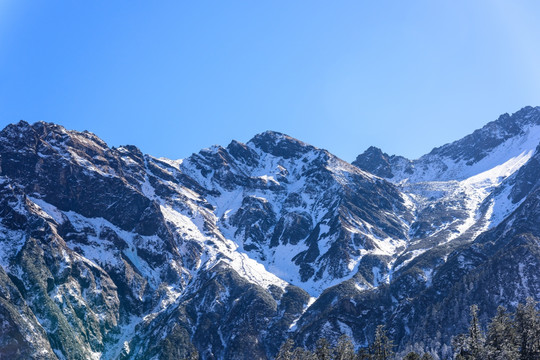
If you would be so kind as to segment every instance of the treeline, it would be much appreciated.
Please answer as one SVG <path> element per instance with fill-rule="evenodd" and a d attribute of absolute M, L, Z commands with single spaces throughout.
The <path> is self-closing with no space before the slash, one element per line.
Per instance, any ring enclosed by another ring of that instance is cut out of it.
<path fill-rule="evenodd" d="M 514 312 L 508 312 L 504 307 L 499 306 L 496 314 L 490 321 L 486 330 L 482 328 L 478 316 L 478 309 L 476 305 L 471 306 L 470 311 L 471 318 L 468 333 L 458 335 L 452 340 L 452 344 L 454 352 L 453 359 L 458 360 L 540 360 L 540 313 L 537 309 L 537 303 L 530 297 L 525 304 L 519 304 Z M 383 325 L 379 325 L 376 330 L 373 343 L 366 348 L 355 349 L 351 339 L 343 335 L 335 346 L 331 346 L 327 340 L 323 338 L 318 341 L 314 350 L 312 351 L 299 347 L 294 347 L 294 342 L 290 339 L 282 345 L 275 359 L 280 360 L 393 360 L 397 359 L 410 360 L 431 360 L 435 358 L 429 353 L 419 354 L 415 352 L 411 352 L 404 356 L 397 356 L 394 352 L 394 344 L 388 337 Z"/>
<path fill-rule="evenodd" d="M 339 340 L 335 346 L 331 346 L 327 340 L 323 338 L 317 341 L 315 349 L 312 351 L 299 347 L 294 347 L 294 342 L 290 339 L 282 345 L 275 360 L 386 360 L 395 359 L 394 346 L 393 341 L 389 339 L 384 326 L 379 325 L 376 329 L 373 343 L 366 348 L 360 348 L 357 352 L 350 338 L 344 335 Z M 403 358 L 407 360 L 432 360 L 434 359 L 428 352 L 421 356 L 417 353 L 411 352 Z"/>
<path fill-rule="evenodd" d="M 485 332 L 481 327 L 478 317 L 478 307 L 474 304 L 470 309 L 471 320 L 468 333 L 459 335 L 453 339 L 454 359 L 459 360 L 540 360 L 540 313 L 537 309 L 537 303 L 530 297 L 525 304 L 519 304 L 514 312 L 508 312 L 504 307 L 499 306 L 496 314 L 489 323 Z"/>

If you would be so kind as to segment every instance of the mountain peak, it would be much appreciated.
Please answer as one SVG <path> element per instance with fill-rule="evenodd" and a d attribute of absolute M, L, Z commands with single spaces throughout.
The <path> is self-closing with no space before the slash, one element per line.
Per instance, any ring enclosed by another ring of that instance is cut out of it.
<path fill-rule="evenodd" d="M 480 129 L 479 129 L 459 140 L 433 149 L 427 156 L 443 156 L 451 159 L 454 161 L 466 161 L 468 165 L 475 163 L 483 159 L 494 149 L 508 140 L 517 136 L 521 136 L 527 132 L 530 127 L 540 126 L 540 107 L 535 107 L 527 106 L 510 115 L 507 112 L 499 116 L 497 120 L 490 122 Z"/>
<path fill-rule="evenodd" d="M 392 172 L 390 161 L 390 157 L 379 148 L 374 146 L 370 146 L 366 151 L 358 156 L 352 163 L 354 165 L 364 170 L 372 173 L 378 176 L 386 178 L 391 178 L 394 176 Z"/>
<path fill-rule="evenodd" d="M 362 155 L 381 156 L 389 157 L 388 156 L 386 153 L 383 153 L 382 149 L 379 148 L 374 146 L 370 146 Z"/>
<path fill-rule="evenodd" d="M 283 133 L 272 131 L 266 131 L 253 137 L 248 143 L 253 145 L 263 151 L 272 155 L 287 158 L 298 157 L 316 148 L 314 147 Z"/>
<path fill-rule="evenodd" d="M 534 106 L 536 107 L 530 106 L 526 106 L 514 113 L 514 115 L 523 116 L 524 116 L 536 113 L 536 114 L 540 114 L 540 106 Z M 502 115 L 508 115 L 507 113 Z"/>
<path fill-rule="evenodd" d="M 31 125 L 26 121 L 22 119 L 20 121 L 15 124 L 13 124 L 13 126 L 18 127 L 27 127 Z"/>
<path fill-rule="evenodd" d="M 20 120 L 20 121 L 16 123 L 9 124 L 1 131 L 6 134 L 11 133 L 21 132 L 30 129 L 31 126 L 28 122 L 24 120 Z"/>
<path fill-rule="evenodd" d="M 412 161 L 400 156 L 389 156 L 376 147 L 370 147 L 355 159 L 353 165 L 368 171 L 397 183 L 406 179 L 410 182 L 462 180 L 492 168 L 494 164 L 500 165 L 511 159 L 534 150 L 540 139 L 540 107 L 526 106 L 512 114 L 504 113 L 495 120 L 459 140 L 435 148 L 418 159 Z"/>
<path fill-rule="evenodd" d="M 181 161 L 154 158 L 129 145 L 111 149 L 92 133 L 67 130 L 61 126 L 46 122 L 13 124 L 0 132 L 0 286 L 3 290 L 0 313 L 7 338 L 0 346 L 0 354 L 11 349 L 27 351 L 12 357 L 37 358 L 187 357 L 200 351 L 201 358 L 249 358 L 272 359 L 288 336 L 311 348 L 322 335 L 333 341 L 346 332 L 357 347 L 369 343 L 378 323 L 392 328 L 398 353 L 417 345 L 417 339 L 445 359 L 452 337 L 464 329 L 467 305 L 476 302 L 489 312 L 491 304 L 513 306 L 540 288 L 538 240 L 540 151 L 540 109 L 527 107 L 512 115 L 505 114 L 470 137 L 441 148 L 441 155 L 428 155 L 413 161 L 370 147 L 350 165 L 326 151 L 279 132 L 265 131 L 245 144 L 234 140 L 226 147 L 214 146 Z M 392 179 L 394 184 L 364 173 L 361 168 Z M 488 155 L 468 166 L 469 156 Z M 476 177 L 476 172 L 488 170 L 491 176 Z M 515 159 L 501 169 L 499 163 Z"/>
<path fill-rule="evenodd" d="M 287 141 L 300 142 L 300 141 L 286 134 L 276 131 L 268 130 L 261 133 L 255 135 L 249 142 L 256 144 L 263 142 L 268 143 L 278 143 L 281 141 Z"/>

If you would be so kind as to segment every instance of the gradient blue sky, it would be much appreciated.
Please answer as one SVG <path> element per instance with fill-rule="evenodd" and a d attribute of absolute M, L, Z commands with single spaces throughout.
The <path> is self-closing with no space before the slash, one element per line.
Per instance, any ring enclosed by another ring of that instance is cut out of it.
<path fill-rule="evenodd" d="M 349 161 L 372 144 L 389 153 L 415 158 L 437 146 L 461 137 L 506 112 L 511 113 L 526 105 L 540 105 L 540 1 L 503 0 L 409 1 L 46 1 L 0 0 L 0 127 L 19 120 L 56 122 L 72 129 L 93 131 L 111 145 L 134 144 L 150 155 L 182 158 L 213 144 L 227 145 L 232 138 L 245 142 L 255 134 L 269 129 L 283 132 L 330 151 Z"/>

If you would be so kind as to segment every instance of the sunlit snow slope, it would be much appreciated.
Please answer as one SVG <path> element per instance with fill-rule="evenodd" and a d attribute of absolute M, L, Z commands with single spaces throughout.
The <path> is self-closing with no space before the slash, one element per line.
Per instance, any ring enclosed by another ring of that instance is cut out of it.
<path fill-rule="evenodd" d="M 435 149 L 416 160 L 409 160 L 399 156 L 390 156 L 375 148 L 370 148 L 353 162 L 356 166 L 379 175 L 396 185 L 412 199 L 416 210 L 414 223 L 411 229 L 411 247 L 401 255 L 409 260 L 432 247 L 460 238 L 464 240 L 471 241 L 482 232 L 497 225 L 519 205 L 521 201 L 511 198 L 510 194 L 513 184 L 513 175 L 532 158 L 540 141 L 540 108 L 527 107 L 512 115 L 504 114 L 498 119 L 462 139 Z"/>
<path fill-rule="evenodd" d="M 93 133 L 70 131 L 58 125 L 41 122 L 31 125 L 22 121 L 0 131 L 0 321 L 2 328 L 0 355 L 14 358 L 69 359 L 73 358 L 120 359 L 187 358 L 197 353 L 202 359 L 271 358 L 289 336 L 310 347 L 322 336 L 334 341 L 343 333 L 349 334 L 358 346 L 369 342 L 374 325 L 392 322 L 400 346 L 417 334 L 429 338 L 423 331 L 429 319 L 419 309 L 430 307 L 436 315 L 442 301 L 453 301 L 451 287 L 463 286 L 462 278 L 496 253 L 498 244 L 535 244 L 537 203 L 540 168 L 540 108 L 527 107 L 512 115 L 504 115 L 459 141 L 437 148 L 415 161 L 388 155 L 372 147 L 350 164 L 325 151 L 278 132 L 266 131 L 244 144 L 233 140 L 227 147 L 214 146 L 177 161 L 143 154 L 134 146 L 110 147 Z M 512 249 L 503 252 L 508 264 L 515 264 L 526 281 L 498 284 L 497 295 L 511 305 L 521 296 L 535 294 L 536 278 L 527 274 L 527 266 L 536 266 L 536 258 L 520 259 Z M 450 328 L 439 337 L 451 337 L 458 329 Z"/>

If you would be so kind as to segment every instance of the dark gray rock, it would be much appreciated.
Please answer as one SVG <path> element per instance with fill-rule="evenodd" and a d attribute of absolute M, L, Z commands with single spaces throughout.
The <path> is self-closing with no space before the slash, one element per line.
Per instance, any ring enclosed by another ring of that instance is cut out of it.
<path fill-rule="evenodd" d="M 200 151 L 181 162 L 147 156 L 134 146 L 110 148 L 93 133 L 69 131 L 55 124 L 19 122 L 0 131 L 0 358 L 86 359 L 96 355 L 104 359 L 178 359 L 197 355 L 204 359 L 271 359 L 288 336 L 310 349 L 322 335 L 335 342 L 344 333 L 350 334 L 358 347 L 372 342 L 375 326 L 385 323 L 400 352 L 415 346 L 447 356 L 452 335 L 465 331 L 469 306 L 473 303 L 480 305 L 482 322 L 488 319 L 500 303 L 510 308 L 527 297 L 540 295 L 540 188 L 540 150 L 511 175 L 483 189 L 485 197 L 477 201 L 451 163 L 473 168 L 504 143 L 527 135 L 528 128 L 540 124 L 538 108 L 525 108 L 515 114 L 502 117 L 464 139 L 436 149 L 416 161 L 388 155 L 373 146 L 350 165 L 329 153 L 283 134 L 269 131 L 258 135 L 245 144 L 233 140 L 226 148 L 218 146 Z M 492 213 L 500 217 L 495 224 Z"/>

